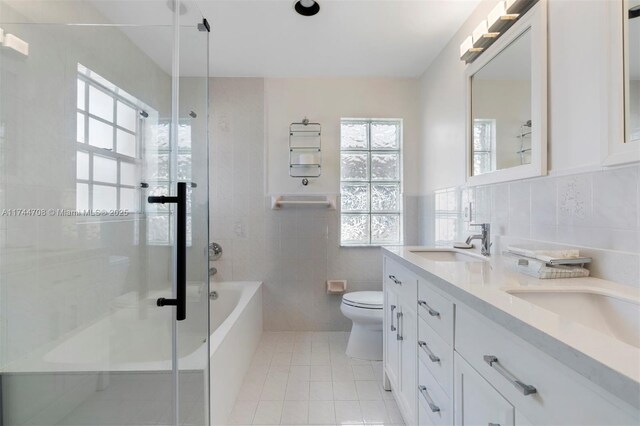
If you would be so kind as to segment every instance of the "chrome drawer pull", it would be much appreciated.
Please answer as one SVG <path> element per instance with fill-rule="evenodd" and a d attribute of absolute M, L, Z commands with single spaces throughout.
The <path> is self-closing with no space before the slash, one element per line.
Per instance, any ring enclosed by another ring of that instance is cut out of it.
<path fill-rule="evenodd" d="M 496 423 L 488 423 L 488 426 L 500 426 L 500 424 Z"/>
<path fill-rule="evenodd" d="M 396 305 L 390 305 L 391 315 L 391 321 L 390 330 L 392 331 L 396 331 L 396 328 L 393 323 L 394 319 L 394 310 L 396 309 Z"/>
<path fill-rule="evenodd" d="M 440 362 L 440 358 L 435 355 L 429 348 L 426 342 L 422 341 L 418 341 L 418 345 L 426 352 L 429 358 L 432 362 Z"/>
<path fill-rule="evenodd" d="M 493 355 L 484 355 L 484 360 L 488 365 L 492 367 L 500 374 L 516 387 L 524 396 L 537 393 L 537 390 L 534 386 L 526 384 L 522 382 L 505 369 L 500 364 L 497 357 Z"/>
<path fill-rule="evenodd" d="M 440 412 L 440 409 L 434 402 L 431 398 L 427 391 L 427 390 L 426 386 L 420 385 L 419 384 L 418 388 L 420 392 L 423 396 L 432 412 Z"/>
<path fill-rule="evenodd" d="M 418 304 L 426 309 L 431 316 L 440 317 L 440 313 L 429 306 L 426 301 L 422 300 L 418 300 Z"/>
<path fill-rule="evenodd" d="M 402 333 L 401 326 L 401 321 L 403 318 L 403 313 L 401 312 L 397 312 L 396 317 L 397 318 L 398 330 L 396 337 L 398 341 L 404 340 L 403 339 Z"/>
<path fill-rule="evenodd" d="M 389 279 L 390 279 L 397 285 L 401 285 L 402 283 L 401 281 L 397 279 L 394 275 L 389 275 Z"/>

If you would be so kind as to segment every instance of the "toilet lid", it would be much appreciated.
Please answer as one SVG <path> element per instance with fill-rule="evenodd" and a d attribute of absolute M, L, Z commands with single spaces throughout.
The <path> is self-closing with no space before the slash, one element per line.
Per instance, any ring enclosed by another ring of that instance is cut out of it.
<path fill-rule="evenodd" d="M 383 292 L 379 291 L 361 291 L 357 292 L 345 293 L 342 298 L 345 303 L 349 305 L 357 307 L 372 308 L 383 308 Z"/>

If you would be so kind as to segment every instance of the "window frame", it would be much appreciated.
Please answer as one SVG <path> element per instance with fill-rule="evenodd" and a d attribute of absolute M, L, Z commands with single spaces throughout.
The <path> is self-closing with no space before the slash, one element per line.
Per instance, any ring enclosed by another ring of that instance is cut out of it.
<path fill-rule="evenodd" d="M 477 154 L 488 154 L 490 163 L 489 165 L 489 169 L 480 173 L 476 173 L 475 169 L 472 170 L 474 176 L 492 172 L 495 165 L 497 168 L 496 149 L 496 138 L 497 126 L 496 119 L 482 118 L 475 118 L 473 124 L 473 142 L 472 140 L 473 151 L 472 168 L 474 167 Z M 489 144 L 490 148 L 489 150 L 475 150 L 475 126 L 479 124 L 488 125 L 491 132 Z"/>
<path fill-rule="evenodd" d="M 341 204 L 340 211 L 340 247 L 374 247 L 398 245 L 404 244 L 404 193 L 403 186 L 404 182 L 403 175 L 403 120 L 395 118 L 341 118 L 340 123 L 340 133 L 339 162 Z M 343 241 L 342 224 L 344 216 L 363 215 L 368 216 L 368 243 L 357 242 L 353 243 Z M 342 207 L 343 184 L 356 184 L 368 185 L 368 208 L 364 210 L 343 212 Z M 367 180 L 342 180 L 342 155 L 346 153 L 367 153 Z M 386 242 L 372 241 L 372 235 L 373 217 L 377 215 L 398 215 L 398 240 Z M 381 180 L 372 180 L 372 156 L 376 154 L 384 154 L 395 153 L 398 158 L 398 180 L 389 179 Z M 397 125 L 399 130 L 397 149 L 381 149 L 372 147 L 371 126 L 376 123 L 391 124 Z M 398 210 L 374 211 L 372 206 L 373 202 L 373 185 L 385 185 L 383 184 L 398 185 Z M 342 128 L 344 123 L 367 124 L 367 143 L 366 148 L 342 148 Z"/>
<path fill-rule="evenodd" d="M 168 160 L 168 175 L 165 179 L 153 178 L 146 178 L 145 182 L 151 187 L 160 188 L 166 188 L 169 195 L 179 181 L 178 172 L 178 159 L 180 155 L 189 154 L 191 157 L 194 150 L 191 143 L 189 149 L 179 147 L 177 142 L 174 149 L 170 142 L 167 147 L 155 148 L 152 153 L 147 153 L 147 156 L 155 156 L 166 155 Z M 175 210 L 169 204 L 165 209 L 158 209 L 156 205 L 155 211 L 146 211 L 147 218 L 158 217 L 167 217 L 168 225 L 168 234 L 165 240 L 150 239 L 150 233 L 147 231 L 147 244 L 153 246 L 171 246 L 174 242 L 174 220 Z M 188 208 L 187 213 L 187 247 L 192 246 L 193 236 L 192 230 L 189 226 L 190 221 L 192 224 L 192 212 L 191 208 L 192 194 L 192 189 L 189 185 L 187 188 L 187 204 Z M 171 119 L 159 119 L 158 126 L 166 126 L 168 140 L 172 138 Z M 192 132 L 192 128 L 191 119 L 180 119 L 178 133 L 182 126 L 188 126 Z M 191 181 L 191 178 L 183 180 Z M 189 139 L 192 144 L 191 135 Z M 193 171 L 194 170 L 190 170 L 190 175 Z"/>
<path fill-rule="evenodd" d="M 433 200 L 434 214 L 434 235 L 433 239 L 436 246 L 449 246 L 455 241 L 458 234 L 460 223 L 460 210 L 459 206 L 462 205 L 461 196 L 460 192 L 454 187 L 435 191 Z M 441 238 L 443 233 L 448 233 L 447 238 Z M 449 223 L 453 223 L 452 229 L 449 229 Z"/>
<path fill-rule="evenodd" d="M 130 96 L 80 64 L 79 63 L 76 78 L 77 85 L 76 114 L 76 121 L 82 116 L 83 124 L 83 130 L 82 141 L 79 141 L 78 121 L 76 124 L 76 162 L 79 152 L 88 155 L 88 175 L 86 179 L 78 177 L 78 172 L 76 168 L 76 207 L 78 208 L 79 185 L 87 185 L 87 210 L 91 211 L 95 210 L 94 201 L 94 185 L 116 188 L 116 204 L 111 210 L 123 210 L 122 199 L 122 189 L 137 191 L 140 186 L 122 183 L 122 164 L 126 163 L 139 170 L 141 166 L 141 144 L 143 136 L 144 127 L 140 113 L 141 109 L 132 101 Z M 113 98 L 113 121 L 108 120 L 90 112 L 90 94 L 91 87 Z M 103 148 L 90 144 L 89 137 L 90 137 L 89 124 L 90 119 L 95 120 L 112 128 L 111 148 Z M 96 180 L 94 176 L 94 163 L 96 155 L 116 162 L 116 182 L 108 182 Z M 118 124 L 118 101 L 136 111 L 135 131 L 133 131 Z M 118 130 L 133 136 L 135 141 L 134 156 L 118 153 Z M 138 196 L 137 205 L 133 211 L 129 211 L 130 214 L 138 214 L 143 212 L 143 206 Z M 79 82 L 84 83 L 83 106 L 79 106 Z"/>

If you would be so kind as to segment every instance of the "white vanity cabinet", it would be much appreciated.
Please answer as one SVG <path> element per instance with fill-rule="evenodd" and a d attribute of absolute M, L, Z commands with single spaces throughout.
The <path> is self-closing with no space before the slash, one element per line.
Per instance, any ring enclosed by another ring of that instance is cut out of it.
<path fill-rule="evenodd" d="M 384 369 L 386 377 L 385 388 L 392 388 L 399 407 L 407 424 L 416 424 L 416 398 L 417 324 L 416 302 L 417 294 L 417 277 L 406 268 L 386 256 L 384 262 L 384 296 L 385 300 L 384 325 Z"/>
<path fill-rule="evenodd" d="M 640 412 L 543 351 L 450 295 L 431 274 L 423 270 L 410 267 L 411 263 L 385 256 L 384 261 L 385 326 L 384 339 L 384 367 L 387 387 L 391 387 L 407 424 L 430 425 L 484 426 L 577 425 L 640 425 Z"/>
<path fill-rule="evenodd" d="M 459 355 L 455 354 L 455 421 L 455 426 L 475 426 L 479 425 L 500 426 L 513 426 L 515 421 L 515 408 L 503 397 L 475 370 Z"/>
<path fill-rule="evenodd" d="M 634 413 L 622 402 L 547 354 L 468 307 L 458 303 L 456 314 L 456 360 L 455 367 L 457 380 L 458 358 L 464 359 L 475 371 L 514 407 L 519 416 L 527 417 L 535 425 L 631 425 L 638 424 L 638 413 Z M 464 409 L 459 413 L 464 417 Z"/>
<path fill-rule="evenodd" d="M 419 425 L 451 425 L 453 421 L 453 364 L 454 316 L 455 308 L 454 304 L 438 291 L 423 277 L 418 277 L 418 294 L 417 303 L 419 316 L 418 325 L 418 387 Z"/>
<path fill-rule="evenodd" d="M 383 333 L 384 348 L 383 352 L 385 373 L 389 381 L 395 385 L 400 383 L 400 353 L 399 355 L 400 346 L 397 341 L 398 332 L 397 325 L 398 296 L 393 290 L 385 286 L 384 293 L 384 335 Z"/>
<path fill-rule="evenodd" d="M 417 338 L 416 333 L 416 317 L 415 309 L 411 309 L 410 305 L 401 305 L 400 333 L 401 341 L 399 342 L 400 350 L 400 390 L 399 394 L 403 404 L 407 409 L 407 422 L 415 421 L 416 413 L 416 357 L 416 342 Z"/>

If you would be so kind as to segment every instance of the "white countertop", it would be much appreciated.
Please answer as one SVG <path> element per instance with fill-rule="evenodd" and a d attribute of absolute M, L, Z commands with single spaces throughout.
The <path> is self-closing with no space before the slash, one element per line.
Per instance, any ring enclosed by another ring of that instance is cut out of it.
<path fill-rule="evenodd" d="M 640 409 L 640 349 L 610 336 L 547 310 L 507 293 L 505 289 L 541 288 L 550 289 L 569 289 L 599 291 L 615 297 L 640 301 L 640 289 L 596 278 L 539 279 L 508 270 L 503 266 L 504 256 L 493 254 L 487 262 L 438 262 L 421 257 L 411 251 L 444 250 L 452 249 L 402 246 L 384 247 L 384 254 L 400 261 L 418 275 L 431 274 L 435 279 L 429 280 L 438 288 L 482 314 L 633 406 Z M 474 254 L 471 250 L 452 250 L 465 254 Z"/>

